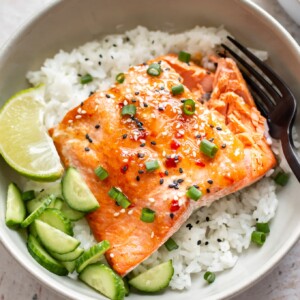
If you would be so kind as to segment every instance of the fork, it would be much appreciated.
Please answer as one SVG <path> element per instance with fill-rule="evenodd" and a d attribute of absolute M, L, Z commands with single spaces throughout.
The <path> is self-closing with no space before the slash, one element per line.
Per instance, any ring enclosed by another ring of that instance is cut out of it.
<path fill-rule="evenodd" d="M 260 73 L 233 50 L 224 44 L 220 45 L 242 66 L 242 73 L 244 78 L 255 95 L 255 101 L 262 114 L 267 120 L 269 127 L 269 132 L 272 138 L 281 140 L 283 152 L 289 165 L 299 182 L 300 182 L 300 160 L 295 147 L 292 135 L 292 129 L 296 115 L 297 107 L 296 99 L 288 87 L 276 73 L 245 47 L 233 38 L 228 36 L 228 40 L 236 46 L 260 71 Z"/>

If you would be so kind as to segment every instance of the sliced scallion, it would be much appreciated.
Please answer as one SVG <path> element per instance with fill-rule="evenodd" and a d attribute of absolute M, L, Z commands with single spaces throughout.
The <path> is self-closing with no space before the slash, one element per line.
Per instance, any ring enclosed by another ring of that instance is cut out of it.
<path fill-rule="evenodd" d="M 171 238 L 170 238 L 164 243 L 166 244 L 164 244 L 168 251 L 172 251 L 178 249 L 179 247 L 175 241 Z"/>
<path fill-rule="evenodd" d="M 256 223 L 256 227 L 257 231 L 265 233 L 270 233 L 270 231 L 269 224 L 267 223 Z"/>
<path fill-rule="evenodd" d="M 158 76 L 160 75 L 162 70 L 161 71 L 161 67 L 160 64 L 156 63 L 153 63 L 148 67 L 147 72 L 150 76 Z"/>
<path fill-rule="evenodd" d="M 103 167 L 99 166 L 95 169 L 95 174 L 100 178 L 98 179 L 103 180 L 106 179 L 108 177 L 108 173 Z"/>
<path fill-rule="evenodd" d="M 193 186 L 191 187 L 190 187 L 186 193 L 186 196 L 191 199 L 195 201 L 199 200 L 201 198 L 202 194 L 202 192 L 195 187 Z"/>
<path fill-rule="evenodd" d="M 121 112 L 122 116 L 128 115 L 133 116 L 136 114 L 136 106 L 133 104 L 128 104 L 130 105 L 126 105 L 123 107 Z"/>
<path fill-rule="evenodd" d="M 195 102 L 191 99 L 187 99 L 185 100 L 184 100 L 182 109 L 184 114 L 189 115 L 193 115 L 195 112 Z"/>
<path fill-rule="evenodd" d="M 279 172 L 278 172 L 274 179 L 274 180 L 278 185 L 285 186 L 288 182 L 289 178 L 289 174 L 286 173 L 282 171 L 281 171 Z"/>
<path fill-rule="evenodd" d="M 213 158 L 216 154 L 219 148 L 213 143 L 206 139 L 203 139 L 200 144 L 200 151 L 207 156 L 211 158 Z"/>
<path fill-rule="evenodd" d="M 108 193 L 108 195 L 118 203 L 121 207 L 126 208 L 130 206 L 131 204 L 127 197 L 120 191 L 116 188 L 114 187 L 112 187 Z"/>
<path fill-rule="evenodd" d="M 125 81 L 125 74 L 124 73 L 121 73 L 117 74 L 115 79 L 116 79 L 117 82 L 121 84 L 122 83 Z"/>
<path fill-rule="evenodd" d="M 151 160 L 153 161 L 149 161 L 145 162 L 146 170 L 149 172 L 156 170 L 160 168 L 159 164 L 157 160 Z"/>
<path fill-rule="evenodd" d="M 144 222 L 148 223 L 152 223 L 154 221 L 155 217 L 155 211 L 152 210 L 148 208 L 143 208 L 141 213 L 140 220 L 142 220 Z"/>
<path fill-rule="evenodd" d="M 188 63 L 190 61 L 191 55 L 192 54 L 182 51 L 180 51 L 178 55 L 178 58 L 180 61 Z"/>
<path fill-rule="evenodd" d="M 266 239 L 266 234 L 263 232 L 257 231 L 253 231 L 251 237 L 251 241 L 261 246 L 262 245 L 263 245 Z"/>
<path fill-rule="evenodd" d="M 204 275 L 204 279 L 210 284 L 214 282 L 216 277 L 215 274 L 215 273 L 207 271 Z"/>
<path fill-rule="evenodd" d="M 180 85 L 173 86 L 171 89 L 173 95 L 177 95 L 183 93 L 184 91 L 184 86 L 182 84 L 178 84 Z"/>
<path fill-rule="evenodd" d="M 89 74 L 85 74 L 87 75 L 82 76 L 80 80 L 81 84 L 86 84 L 92 81 L 93 81 L 93 77 Z"/>
<path fill-rule="evenodd" d="M 27 201 L 31 200 L 35 198 L 35 194 L 34 190 L 30 190 L 23 192 L 21 195 L 21 197 L 23 201 Z"/>

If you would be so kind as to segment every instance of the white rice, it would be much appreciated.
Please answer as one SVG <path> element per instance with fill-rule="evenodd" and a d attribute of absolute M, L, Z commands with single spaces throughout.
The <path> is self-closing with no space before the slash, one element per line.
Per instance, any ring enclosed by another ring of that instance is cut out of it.
<path fill-rule="evenodd" d="M 226 41 L 226 37 L 229 33 L 223 28 L 212 28 L 196 27 L 192 30 L 177 34 L 172 34 L 156 31 L 149 31 L 145 28 L 139 27 L 120 35 L 114 35 L 106 37 L 99 41 L 93 41 L 69 52 L 61 51 L 52 58 L 45 61 L 40 71 L 28 72 L 27 79 L 34 85 L 44 83 L 46 87 L 45 98 L 46 111 L 45 116 L 45 123 L 48 129 L 58 123 L 67 111 L 86 99 L 90 93 L 98 89 L 105 89 L 114 83 L 116 74 L 126 71 L 129 66 L 141 63 L 159 55 L 182 50 L 195 54 L 201 52 L 203 59 L 203 63 L 212 68 L 206 57 L 213 52 L 216 46 Z M 273 218 L 277 207 L 277 201 L 274 182 L 267 177 L 256 184 L 241 191 L 215 202 L 209 207 L 204 207 L 193 214 L 190 218 L 173 237 L 179 246 L 177 250 L 169 252 L 163 246 L 148 259 L 135 269 L 133 273 L 138 273 L 163 261 L 173 259 L 175 273 L 170 284 L 171 288 L 181 290 L 190 287 L 192 283 L 191 274 L 208 270 L 216 273 L 232 267 L 236 264 L 239 254 L 249 247 L 251 234 L 257 221 L 262 222 L 268 222 Z M 93 237 L 85 221 L 76 222 L 74 229 L 75 235 L 82 243 L 83 247 L 87 248 L 96 242 Z M 82 86 L 78 74 L 84 75 L 90 73 L 94 79 L 91 83 Z M 262 59 L 266 58 L 266 52 L 256 52 Z M 34 187 L 33 182 L 28 182 L 27 187 Z M 186 227 L 187 223 L 193 225 L 190 230 Z"/>

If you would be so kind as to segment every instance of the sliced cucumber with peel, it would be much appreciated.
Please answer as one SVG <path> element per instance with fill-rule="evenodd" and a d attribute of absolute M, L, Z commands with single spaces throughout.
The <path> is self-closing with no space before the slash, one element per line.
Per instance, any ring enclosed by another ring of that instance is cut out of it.
<path fill-rule="evenodd" d="M 84 212 L 90 212 L 95 210 L 99 208 L 99 204 L 97 200 L 87 185 L 78 171 L 75 168 L 71 167 L 67 169 L 67 170 L 63 178 L 62 183 L 62 190 L 63 196 L 68 205 L 72 208 L 79 211 Z"/>
<path fill-rule="evenodd" d="M 59 254 L 54 252 L 50 252 L 51 256 L 58 260 L 58 261 L 65 262 L 74 261 L 78 258 L 83 254 L 84 250 L 84 249 L 79 247 L 74 250 L 74 251 L 64 254 Z M 75 264 L 74 265 L 75 267 Z"/>
<path fill-rule="evenodd" d="M 125 294 L 125 290 L 124 285 L 122 278 L 118 275 L 111 269 L 105 265 L 100 263 L 95 263 L 87 266 L 79 275 L 79 279 L 84 282 L 88 285 L 101 293 L 110 299 L 115 300 L 120 300 L 124 299 Z"/>
<path fill-rule="evenodd" d="M 21 224 L 24 220 L 26 216 L 26 209 L 24 203 L 22 199 L 21 192 L 17 185 L 13 183 L 10 183 L 8 187 L 6 212 L 5 221 L 7 226 L 13 228 L 11 227 L 16 227 Z"/>
<path fill-rule="evenodd" d="M 75 270 L 75 261 L 67 261 L 63 262 L 64 261 L 60 262 L 68 271 L 69 273 L 73 273 Z"/>
<path fill-rule="evenodd" d="M 61 231 L 69 235 L 73 236 L 73 228 L 72 224 L 69 219 L 66 218 L 60 210 L 53 208 L 46 208 L 38 218 L 40 220 L 46 223 L 51 226 L 52 226 Z"/>
<path fill-rule="evenodd" d="M 61 276 L 64 276 L 68 274 L 68 270 L 61 264 L 54 259 L 44 250 L 42 246 L 38 241 L 33 235 L 29 235 L 27 243 L 27 247 L 29 252 L 36 261 L 41 265 L 51 272 Z"/>
<path fill-rule="evenodd" d="M 51 203 L 55 198 L 55 196 L 53 195 L 48 195 L 50 196 L 46 196 L 39 206 L 21 223 L 21 227 L 25 228 L 26 227 L 27 227 L 40 216 L 43 212 Z"/>
<path fill-rule="evenodd" d="M 76 271 L 79 273 L 88 265 L 95 262 L 99 260 L 104 253 L 110 248 L 110 243 L 106 240 L 105 240 L 101 242 L 95 245 L 94 245 L 84 252 L 76 261 Z"/>
<path fill-rule="evenodd" d="M 142 273 L 130 280 L 129 279 L 129 284 L 138 290 L 144 292 L 156 292 L 160 291 L 168 286 L 171 280 L 174 273 L 174 269 L 173 267 L 172 260 L 168 261 L 160 264 Z"/>
<path fill-rule="evenodd" d="M 79 246 L 80 242 L 76 239 L 55 228 L 40 220 L 36 220 L 35 222 L 35 226 L 37 231 L 38 236 L 44 247 L 48 250 L 59 254 L 63 254 L 68 253 L 73 251 Z"/>
<path fill-rule="evenodd" d="M 70 208 L 66 202 L 63 202 L 61 209 L 60 209 L 63 214 L 70 220 L 73 221 L 77 221 L 81 219 L 85 216 L 85 213 L 79 211 L 73 210 L 75 209 Z"/>

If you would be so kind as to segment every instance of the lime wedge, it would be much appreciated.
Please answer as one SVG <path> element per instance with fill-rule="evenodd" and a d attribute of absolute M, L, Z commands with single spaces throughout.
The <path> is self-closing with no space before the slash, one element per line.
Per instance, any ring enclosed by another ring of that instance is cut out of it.
<path fill-rule="evenodd" d="M 62 176 L 63 170 L 60 160 L 52 140 L 49 136 L 46 129 L 43 124 L 43 110 L 44 106 L 40 100 L 44 94 L 44 86 L 37 87 L 21 91 L 10 98 L 3 107 L 0 112 L 0 153 L 8 164 L 19 173 L 25 176 L 38 181 L 52 181 L 56 180 Z"/>

